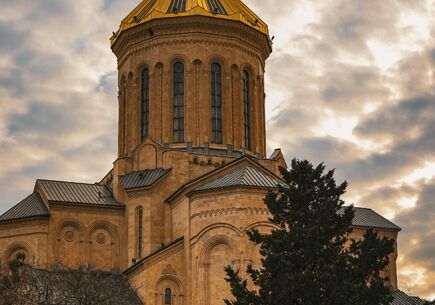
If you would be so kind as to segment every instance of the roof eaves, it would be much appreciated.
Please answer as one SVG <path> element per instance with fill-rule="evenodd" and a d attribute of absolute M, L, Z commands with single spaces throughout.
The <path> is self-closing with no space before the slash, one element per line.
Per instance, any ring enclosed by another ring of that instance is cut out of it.
<path fill-rule="evenodd" d="M 400 227 L 394 228 L 389 228 L 380 226 L 366 225 L 351 225 L 352 228 L 356 228 L 367 229 L 367 228 L 371 229 L 375 229 L 379 230 L 388 231 L 400 232 L 402 229 Z"/>
<path fill-rule="evenodd" d="M 278 189 L 278 185 L 277 187 L 257 186 L 247 185 L 242 184 L 239 184 L 235 185 L 206 189 L 195 189 L 187 193 L 186 196 L 190 197 L 196 194 L 200 194 L 204 193 L 213 192 L 217 190 L 222 190 L 241 189 L 239 188 L 246 189 L 254 189 L 263 190 Z"/>
<path fill-rule="evenodd" d="M 100 207 L 105 208 L 125 208 L 125 204 L 124 204 L 117 202 L 114 204 L 109 204 L 89 203 L 74 202 L 64 201 L 53 201 L 49 200 L 49 204 L 71 205 L 82 206 Z"/>
<path fill-rule="evenodd" d="M 45 214 L 41 215 L 31 216 L 21 217 L 17 217 L 12 219 L 0 220 L 0 224 L 7 224 L 12 223 L 18 221 L 36 220 L 40 219 L 42 220 L 49 219 L 51 216 L 51 214 Z"/>

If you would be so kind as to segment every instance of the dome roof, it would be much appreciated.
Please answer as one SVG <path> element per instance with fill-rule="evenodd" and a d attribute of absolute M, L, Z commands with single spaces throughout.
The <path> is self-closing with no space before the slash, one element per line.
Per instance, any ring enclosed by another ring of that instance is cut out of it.
<path fill-rule="evenodd" d="M 117 38 L 124 31 L 128 29 L 139 25 L 151 20 L 166 18 L 172 18 L 195 15 L 206 16 L 222 19 L 239 21 L 267 35 L 269 34 L 267 25 L 240 0 L 143 0 L 121 23 L 119 30 L 111 37 L 111 43 L 114 44 Z"/>

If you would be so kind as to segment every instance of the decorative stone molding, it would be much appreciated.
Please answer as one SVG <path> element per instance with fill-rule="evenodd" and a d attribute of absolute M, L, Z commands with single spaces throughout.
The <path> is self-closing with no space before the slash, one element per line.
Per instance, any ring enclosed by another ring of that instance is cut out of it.
<path fill-rule="evenodd" d="M 214 209 L 203 211 L 194 214 L 189 218 L 193 219 L 197 217 L 200 218 L 204 218 L 222 216 L 232 215 L 245 214 L 266 215 L 269 215 L 270 213 L 267 208 L 247 207 L 249 208 L 239 208 L 231 207 L 233 208 Z"/>

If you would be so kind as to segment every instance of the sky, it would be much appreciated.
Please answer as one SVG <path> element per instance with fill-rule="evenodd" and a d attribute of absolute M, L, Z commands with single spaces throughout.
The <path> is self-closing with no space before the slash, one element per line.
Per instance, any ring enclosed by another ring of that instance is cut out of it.
<path fill-rule="evenodd" d="M 347 203 L 374 209 L 400 226 L 398 270 L 400 289 L 412 294 L 435 298 L 435 0 L 244 0 L 268 24 L 274 40 L 273 52 L 266 65 L 266 92 L 268 151 L 280 147 L 289 162 L 292 158 L 308 159 L 315 163 L 325 162 L 327 168 L 336 168 L 336 179 L 350 182 L 345 198 Z M 98 182 L 109 170 L 116 157 L 117 125 L 117 83 L 116 60 L 110 49 L 109 38 L 122 19 L 138 4 L 138 0 L 0 0 L 0 153 L 0 211 L 4 211 L 32 192 L 36 178 L 86 182 Z"/>

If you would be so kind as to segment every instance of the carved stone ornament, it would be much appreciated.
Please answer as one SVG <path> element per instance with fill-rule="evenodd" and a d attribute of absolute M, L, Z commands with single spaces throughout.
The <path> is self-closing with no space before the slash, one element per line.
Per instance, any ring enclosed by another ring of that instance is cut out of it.
<path fill-rule="evenodd" d="M 70 231 L 67 231 L 64 233 L 64 237 L 65 241 L 70 242 L 72 242 L 74 239 L 74 232 Z"/>
<path fill-rule="evenodd" d="M 104 244 L 106 241 L 106 235 L 102 233 L 98 233 L 96 239 L 97 243 L 102 244 Z"/>
<path fill-rule="evenodd" d="M 171 264 L 169 264 L 163 269 L 162 274 L 166 275 L 167 274 L 171 275 L 175 275 L 177 274 L 175 270 Z"/>

